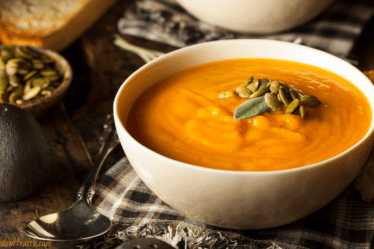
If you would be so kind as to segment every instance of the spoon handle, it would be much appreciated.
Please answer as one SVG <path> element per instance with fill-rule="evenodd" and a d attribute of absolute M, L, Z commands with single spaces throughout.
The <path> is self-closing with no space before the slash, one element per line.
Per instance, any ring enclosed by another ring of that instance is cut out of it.
<path fill-rule="evenodd" d="M 106 119 L 104 126 L 104 134 L 99 138 L 103 143 L 100 149 L 94 165 L 89 174 L 85 182 L 82 186 L 78 192 L 77 197 L 77 201 L 79 201 L 83 198 L 86 198 L 87 202 L 91 204 L 92 199 L 95 193 L 95 186 L 98 174 L 107 157 L 116 147 L 119 143 L 119 139 L 115 128 L 113 115 L 109 114 Z"/>

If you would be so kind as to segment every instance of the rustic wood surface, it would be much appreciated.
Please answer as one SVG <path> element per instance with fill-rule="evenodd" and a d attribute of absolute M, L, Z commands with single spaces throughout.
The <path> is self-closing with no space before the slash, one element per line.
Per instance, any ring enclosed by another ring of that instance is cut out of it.
<path fill-rule="evenodd" d="M 144 64 L 143 60 L 135 54 L 121 50 L 113 44 L 114 36 L 117 30 L 117 22 L 129 4 L 129 1 L 120 1 L 74 43 L 61 53 L 70 61 L 74 71 L 73 83 L 63 101 L 55 106 L 37 119 L 45 130 L 51 142 L 55 158 L 53 173 L 48 182 L 39 190 L 29 197 L 19 201 L 7 203 L 0 203 L 0 248 L 7 242 L 18 242 L 20 245 L 12 248 L 33 248 L 31 239 L 24 235 L 23 228 L 31 221 L 40 216 L 67 209 L 75 200 L 78 189 L 92 166 L 93 157 L 98 151 L 100 146 L 99 137 L 102 131 L 102 124 L 107 114 L 112 112 L 113 101 L 117 90 L 128 76 Z M 353 51 L 355 58 L 360 62 L 358 69 L 365 71 L 374 69 L 374 46 L 372 36 L 374 29 L 372 23 L 368 31 Z M 148 48 L 165 52 L 176 49 L 170 46 L 127 36 L 123 36 L 130 42 Z M 106 165 L 111 165 L 125 154 L 119 146 L 108 160 Z M 46 248 L 61 248 L 61 246 L 53 243 Z"/>

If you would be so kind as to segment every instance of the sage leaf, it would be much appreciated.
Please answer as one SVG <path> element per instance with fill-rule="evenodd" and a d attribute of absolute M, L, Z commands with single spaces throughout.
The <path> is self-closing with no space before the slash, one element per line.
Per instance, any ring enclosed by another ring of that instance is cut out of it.
<path fill-rule="evenodd" d="M 266 112 L 271 110 L 271 109 L 267 104 L 265 100 L 265 96 L 261 96 L 256 98 L 250 99 L 245 102 L 236 108 L 233 116 L 235 120 L 237 120 L 246 119 Z"/>

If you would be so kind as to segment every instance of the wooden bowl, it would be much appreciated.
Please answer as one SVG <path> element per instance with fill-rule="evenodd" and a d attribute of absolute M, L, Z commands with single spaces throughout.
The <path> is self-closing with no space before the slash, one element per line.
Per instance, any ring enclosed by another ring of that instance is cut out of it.
<path fill-rule="evenodd" d="M 51 95 L 29 100 L 21 104 L 16 105 L 26 110 L 31 113 L 35 117 L 36 117 L 42 114 L 62 99 L 62 98 L 66 93 L 71 83 L 73 75 L 73 71 L 69 63 L 63 56 L 58 53 L 51 50 L 44 49 L 33 47 L 31 48 L 40 53 L 47 55 L 55 61 L 55 69 L 63 76 L 60 85 L 53 91 Z"/>

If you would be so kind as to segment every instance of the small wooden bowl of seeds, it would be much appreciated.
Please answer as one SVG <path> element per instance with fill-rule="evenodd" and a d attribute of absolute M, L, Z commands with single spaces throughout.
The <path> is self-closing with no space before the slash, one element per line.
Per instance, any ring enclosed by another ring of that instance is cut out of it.
<path fill-rule="evenodd" d="M 16 105 L 28 111 L 36 117 L 40 115 L 62 99 L 62 98 L 67 91 L 71 83 L 73 74 L 71 66 L 65 58 L 59 54 L 53 51 L 29 46 L 11 45 L 2 45 L 0 48 L 0 103 L 7 103 Z"/>

